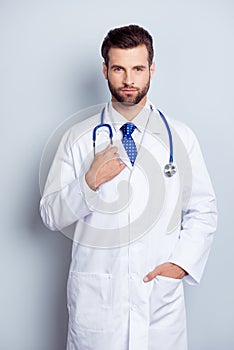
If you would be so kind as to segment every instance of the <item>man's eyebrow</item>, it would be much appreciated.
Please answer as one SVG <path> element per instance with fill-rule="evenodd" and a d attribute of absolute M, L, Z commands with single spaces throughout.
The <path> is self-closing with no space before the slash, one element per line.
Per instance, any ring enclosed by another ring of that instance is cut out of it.
<path fill-rule="evenodd" d="M 124 69 L 125 68 L 120 65 L 114 64 L 113 65 L 112 64 L 110 68 L 120 68 Z"/>
<path fill-rule="evenodd" d="M 111 67 L 111 69 L 114 68 L 120 68 L 125 69 L 123 66 L 115 64 L 111 65 L 110 69 Z M 137 65 L 132 68 L 139 68 L 146 69 L 146 66 L 144 65 Z"/>
<path fill-rule="evenodd" d="M 147 67 L 144 65 L 137 65 L 132 68 L 140 68 L 145 69 Z"/>

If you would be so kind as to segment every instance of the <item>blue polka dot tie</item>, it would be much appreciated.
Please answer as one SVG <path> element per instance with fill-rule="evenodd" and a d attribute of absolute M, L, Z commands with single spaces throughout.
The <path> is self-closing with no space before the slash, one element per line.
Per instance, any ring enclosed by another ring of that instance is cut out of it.
<path fill-rule="evenodd" d="M 133 167 L 137 154 L 137 149 L 134 141 L 132 137 L 132 134 L 136 127 L 133 123 L 127 123 L 123 125 L 122 126 L 120 129 L 122 131 L 123 135 L 122 142 L 130 160 Z"/>

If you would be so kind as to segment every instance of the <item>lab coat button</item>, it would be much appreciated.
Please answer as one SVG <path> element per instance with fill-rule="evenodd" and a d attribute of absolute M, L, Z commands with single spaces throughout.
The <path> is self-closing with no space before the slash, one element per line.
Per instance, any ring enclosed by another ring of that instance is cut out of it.
<path fill-rule="evenodd" d="M 134 311 L 137 309 L 137 305 L 136 304 L 132 304 L 131 306 L 131 310 Z"/>
<path fill-rule="evenodd" d="M 132 273 L 130 276 L 131 279 L 133 280 L 137 279 L 138 275 L 137 273 Z"/>

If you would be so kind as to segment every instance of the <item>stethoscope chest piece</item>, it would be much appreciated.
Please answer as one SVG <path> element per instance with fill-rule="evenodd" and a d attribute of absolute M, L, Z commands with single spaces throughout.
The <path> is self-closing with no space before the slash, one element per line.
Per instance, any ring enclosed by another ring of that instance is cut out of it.
<path fill-rule="evenodd" d="M 169 163 L 165 165 L 164 169 L 164 173 L 166 176 L 167 177 L 172 177 L 176 172 L 176 168 L 174 164 L 173 163 Z"/>

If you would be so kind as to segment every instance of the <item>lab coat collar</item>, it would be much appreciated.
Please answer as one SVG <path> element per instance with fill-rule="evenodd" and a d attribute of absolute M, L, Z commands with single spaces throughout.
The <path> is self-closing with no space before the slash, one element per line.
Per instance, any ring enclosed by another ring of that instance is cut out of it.
<path fill-rule="evenodd" d="M 150 114 L 150 115 L 147 127 L 147 132 L 148 132 L 152 134 L 159 135 L 165 132 L 165 126 L 163 121 L 157 109 L 151 104 L 153 108 L 153 110 Z"/>

